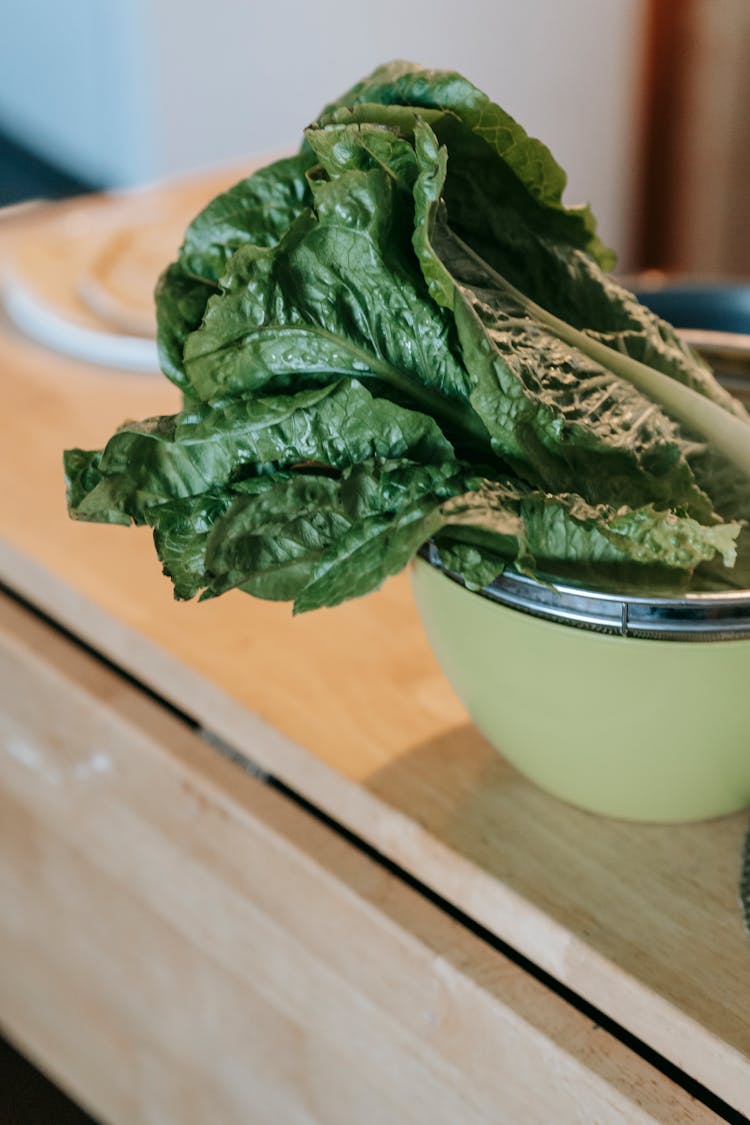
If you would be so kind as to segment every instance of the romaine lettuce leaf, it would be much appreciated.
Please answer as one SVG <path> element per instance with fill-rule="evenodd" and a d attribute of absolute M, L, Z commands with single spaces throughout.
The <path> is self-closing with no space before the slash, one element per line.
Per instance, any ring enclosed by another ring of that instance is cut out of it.
<path fill-rule="evenodd" d="M 156 292 L 161 367 L 185 395 L 180 414 L 123 425 L 101 451 L 69 450 L 65 457 L 69 510 L 76 519 L 151 525 L 158 555 L 180 598 L 219 596 L 232 589 L 293 602 L 298 613 L 367 593 L 403 567 L 427 538 L 436 542 L 445 564 L 471 586 L 483 586 L 508 564 L 529 573 L 611 575 L 647 586 L 656 573 L 720 586 L 734 563 L 741 519 L 750 516 L 750 419 L 676 334 L 603 273 L 613 257 L 599 241 L 590 209 L 563 204 L 565 176 L 547 149 L 461 76 L 400 63 L 379 69 L 320 114 L 297 155 L 261 170 L 219 196 L 190 225 L 177 261 L 165 270 Z M 739 575 L 747 573 L 748 533 L 742 532 Z"/>
<path fill-rule="evenodd" d="M 555 239 L 589 252 L 605 269 L 614 266 L 615 256 L 596 236 L 596 221 L 588 207 L 566 207 L 562 202 L 567 176 L 544 144 L 528 135 L 510 115 L 461 75 L 451 71 L 429 70 L 403 60 L 381 66 L 324 109 L 318 121 L 322 125 L 362 121 L 404 130 L 416 116 L 430 123 L 440 141 L 456 146 L 455 170 L 457 181 L 474 180 L 477 175 L 486 182 L 474 222 L 486 221 L 488 212 L 502 214 L 509 194 L 518 194 L 523 207 L 533 214 L 532 222 Z M 467 198 L 467 211 L 474 211 L 474 189 Z"/>
<path fill-rule="evenodd" d="M 382 399 L 376 399 L 355 379 L 287 396 L 264 399 L 245 399 L 214 406 L 200 405 L 175 416 L 163 416 L 121 426 L 101 452 L 67 451 L 65 463 L 70 508 L 77 519 L 100 522 L 145 522 L 147 510 L 165 501 L 196 496 L 235 486 L 245 477 L 252 477 L 272 466 L 283 470 L 317 460 L 328 466 L 344 467 L 373 457 L 386 458 L 409 456 L 427 463 L 440 463 L 453 455 L 453 449 L 432 418 Z"/>
<path fill-rule="evenodd" d="M 163 272 L 156 286 L 157 338 L 160 364 L 163 371 L 188 397 L 192 394 L 182 362 L 184 344 L 188 335 L 200 326 L 209 297 L 218 291 L 218 283 L 230 258 L 239 247 L 248 244 L 264 247 L 275 245 L 298 215 L 308 206 L 311 197 L 306 175 L 313 162 L 311 151 L 307 149 L 296 156 L 278 161 L 257 171 L 214 198 L 196 217 L 188 227 L 178 259 Z"/>
<path fill-rule="evenodd" d="M 367 460 L 335 474 L 305 471 L 252 478 L 216 496 L 189 497 L 149 508 L 147 519 L 154 528 L 157 551 L 179 597 L 216 597 L 235 587 L 271 600 L 294 600 L 296 612 L 332 605 L 375 590 L 389 575 L 402 569 L 426 539 L 435 537 L 446 565 L 473 585 L 489 583 L 508 563 L 530 573 L 536 566 L 551 567 L 573 554 L 582 565 L 625 569 L 652 564 L 688 571 L 718 551 L 731 562 L 737 528 L 723 525 L 706 529 L 693 520 L 647 507 L 633 512 L 592 507 L 576 495 L 550 496 L 514 483 L 496 483 L 453 461 L 427 466 L 404 459 L 392 461 Z"/>
<path fill-rule="evenodd" d="M 269 248 L 277 243 L 297 216 L 308 207 L 311 200 L 307 174 L 314 163 L 313 153 L 306 149 L 297 155 L 280 160 L 257 171 L 214 198 L 188 226 L 178 260 L 184 272 L 215 283 L 221 279 L 232 256 L 239 247 L 248 244 Z"/>
<path fill-rule="evenodd" d="M 452 318 L 431 300 L 410 244 L 413 215 L 411 200 L 398 190 L 386 169 L 377 168 L 347 170 L 336 179 L 316 185 L 313 207 L 298 218 L 273 250 L 250 246 L 239 249 L 230 262 L 220 295 L 210 298 L 202 326 L 188 338 L 184 349 L 185 367 L 193 394 L 207 402 L 327 383 L 333 378 L 365 379 L 374 394 L 388 397 L 434 417 L 452 440 L 463 447 L 489 446 L 487 432 L 469 404 L 470 380 L 458 354 Z"/>
<path fill-rule="evenodd" d="M 451 228 L 493 268 L 553 314 L 608 344 L 700 391 L 741 416 L 742 406 L 717 384 L 706 365 L 675 331 L 602 271 L 614 266 L 614 255 L 596 236 L 596 224 L 589 207 L 565 207 L 561 201 L 567 177 L 545 146 L 527 134 L 509 115 L 460 75 L 447 71 L 428 71 L 411 63 L 397 62 L 379 68 L 322 112 L 320 125 L 361 121 L 408 131 L 426 122 L 450 155 L 443 191 Z"/>

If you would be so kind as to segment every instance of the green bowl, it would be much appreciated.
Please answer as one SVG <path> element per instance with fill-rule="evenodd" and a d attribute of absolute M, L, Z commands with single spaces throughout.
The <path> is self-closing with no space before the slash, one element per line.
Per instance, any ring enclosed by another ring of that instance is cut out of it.
<path fill-rule="evenodd" d="M 599 622 L 589 606 L 589 628 L 549 619 L 550 606 L 541 605 L 546 617 L 495 600 L 490 591 L 471 592 L 437 566 L 419 557 L 411 570 L 417 605 L 436 656 L 476 725 L 494 747 L 521 772 L 553 795 L 596 813 L 641 821 L 678 822 L 716 817 L 750 806 L 750 621 L 750 594 L 745 595 L 744 621 L 734 622 L 735 633 L 706 623 L 722 608 L 715 595 L 700 626 L 689 627 L 681 640 L 680 603 L 671 608 L 667 599 L 653 599 L 632 609 L 630 626 L 624 609 L 620 632 Z M 533 585 L 549 603 L 551 587 L 527 583 L 527 595 Z M 619 606 L 605 605 L 606 613 L 619 612 Z M 665 629 L 671 611 L 675 626 Z"/>

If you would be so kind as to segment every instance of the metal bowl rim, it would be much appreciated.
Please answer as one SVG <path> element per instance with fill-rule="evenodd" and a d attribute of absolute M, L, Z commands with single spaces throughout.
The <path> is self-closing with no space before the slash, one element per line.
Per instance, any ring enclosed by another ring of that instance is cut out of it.
<path fill-rule="evenodd" d="M 497 604 L 550 621 L 578 628 L 644 638 L 697 641 L 750 638 L 750 590 L 695 593 L 677 597 L 622 594 L 600 591 L 590 587 L 578 587 L 546 575 L 534 579 L 509 568 L 488 585 L 480 589 L 469 591 Z M 430 542 L 420 552 L 421 557 L 451 580 L 466 588 L 463 579 L 443 565 L 437 546 Z"/>

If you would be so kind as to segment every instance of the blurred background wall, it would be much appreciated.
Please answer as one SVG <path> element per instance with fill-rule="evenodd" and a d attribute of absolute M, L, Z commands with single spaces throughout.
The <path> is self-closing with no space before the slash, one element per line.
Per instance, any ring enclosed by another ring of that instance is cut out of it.
<path fill-rule="evenodd" d="M 569 201 L 591 200 L 603 234 L 628 263 L 632 242 L 637 111 L 632 94 L 638 85 L 643 14 L 641 0 L 416 0 L 316 0 L 274 0 L 262 3 L 239 0 L 2 0 L 2 34 L 0 38 L 0 131 L 80 182 L 106 187 L 131 185 L 253 155 L 295 147 L 302 129 L 322 105 L 381 62 L 398 56 L 462 71 L 550 147 L 569 174 Z M 0 153 L 0 195 L 4 186 Z"/>
<path fill-rule="evenodd" d="M 671 270 L 707 274 L 750 274 L 750 0 L 650 0 L 645 11 L 643 49 L 641 126 L 639 130 L 639 175 L 635 203 L 636 221 L 634 254 L 640 264 Z"/>
<path fill-rule="evenodd" d="M 647 267 L 709 273 L 750 274 L 750 0 L 431 0 L 269 0 L 3 0 L 0 45 L 0 204 L 33 193 L 35 167 L 39 194 L 61 194 L 78 188 L 127 186 L 294 147 L 305 124 L 324 103 L 381 62 L 398 56 L 462 71 L 548 144 L 569 174 L 568 202 L 591 201 L 604 239 L 617 248 L 623 270 Z"/>

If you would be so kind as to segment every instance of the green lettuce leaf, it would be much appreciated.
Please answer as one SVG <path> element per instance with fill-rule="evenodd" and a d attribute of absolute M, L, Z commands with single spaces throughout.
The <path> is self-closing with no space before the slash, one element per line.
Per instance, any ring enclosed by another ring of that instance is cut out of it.
<path fill-rule="evenodd" d="M 188 600 L 198 595 L 206 585 L 206 553 L 209 534 L 216 523 L 221 520 L 233 502 L 234 494 L 227 489 L 163 502 L 145 510 L 145 520 L 153 528 L 154 542 L 157 554 L 163 565 L 163 572 L 173 583 L 175 599 Z M 260 477 L 259 482 L 268 479 Z"/>
<path fill-rule="evenodd" d="M 163 272 L 156 286 L 157 340 L 160 364 L 163 371 L 188 397 L 193 395 L 183 364 L 183 350 L 187 337 L 200 326 L 209 297 L 218 291 L 218 284 L 231 257 L 239 247 L 248 244 L 266 247 L 275 245 L 296 218 L 310 204 L 311 196 L 306 176 L 313 162 L 312 153 L 308 149 L 293 157 L 278 161 L 253 173 L 217 196 L 200 212 L 188 227 L 178 259 Z"/>
<path fill-rule="evenodd" d="M 334 604 L 376 590 L 386 578 L 404 568 L 425 540 L 435 536 L 445 557 L 469 566 L 469 579 L 491 581 L 508 562 L 526 571 L 574 555 L 585 564 L 628 566 L 656 563 L 688 571 L 718 551 L 731 562 L 737 527 L 702 527 L 692 520 L 649 508 L 633 511 L 595 509 L 576 496 L 554 497 L 479 477 L 471 467 L 451 462 L 430 467 L 403 460 L 386 462 L 370 461 L 353 466 L 334 476 L 298 472 L 284 480 L 262 479 L 220 512 L 203 537 L 201 548 L 186 552 L 191 559 L 201 554 L 203 597 L 215 597 L 236 586 L 263 598 L 295 601 L 295 613 Z M 159 528 L 163 526 L 163 508 L 154 510 Z M 190 597 L 201 585 L 197 568 Z M 174 522 L 175 508 L 169 514 L 170 527 Z"/>
<path fill-rule="evenodd" d="M 193 393 L 183 364 L 183 350 L 187 337 L 200 326 L 210 296 L 216 292 L 216 286 L 190 274 L 177 262 L 167 267 L 158 280 L 155 293 L 157 316 L 157 344 L 160 367 L 165 375 L 180 388 L 187 397 Z"/>
<path fill-rule="evenodd" d="M 235 485 L 243 477 L 251 477 L 270 464 L 282 469 L 312 461 L 339 468 L 372 458 L 409 457 L 438 464 L 453 456 L 452 448 L 432 418 L 371 395 L 357 380 L 348 380 L 289 396 L 239 400 L 213 407 L 201 405 L 174 416 L 162 416 L 139 423 L 128 423 L 115 433 L 102 452 L 68 451 L 65 460 L 69 505 L 77 519 L 104 522 L 145 522 L 147 510 L 168 500 L 197 496 Z"/>
<path fill-rule="evenodd" d="M 590 210 L 563 204 L 565 176 L 546 148 L 460 75 L 398 63 L 380 69 L 323 111 L 295 156 L 268 166 L 220 195 L 191 223 L 177 261 L 163 273 L 156 292 L 159 351 L 163 370 L 184 392 L 179 414 L 123 425 L 101 451 L 68 450 L 65 460 L 69 510 L 74 519 L 151 525 L 157 554 L 179 598 L 219 596 L 232 589 L 293 602 L 297 613 L 368 593 L 406 565 L 426 539 L 437 544 L 444 564 L 472 587 L 485 586 L 507 565 L 522 571 L 631 584 L 699 581 L 720 588 L 740 546 L 739 577 L 747 574 L 748 539 L 737 517 L 750 517 L 750 420 L 674 332 L 601 272 L 612 258 L 599 240 Z"/>
<path fill-rule="evenodd" d="M 566 208 L 561 201 L 567 177 L 544 145 L 528 136 L 514 120 L 467 80 L 452 72 L 427 71 L 411 63 L 397 62 L 378 69 L 322 112 L 320 125 L 358 121 L 408 131 L 425 121 L 451 156 L 443 187 L 451 229 L 495 269 L 539 304 L 578 329 L 692 387 L 742 417 L 745 409 L 714 380 L 708 367 L 666 322 L 654 315 L 630 293 L 602 272 L 614 265 L 614 255 L 598 241 L 594 217 L 587 207 Z"/>
<path fill-rule="evenodd" d="M 364 462 L 345 470 L 337 477 L 298 473 L 261 495 L 239 497 L 208 539 L 206 559 L 207 596 L 212 597 L 238 586 L 262 597 L 283 600 L 295 598 L 304 609 L 304 600 L 323 598 L 322 604 L 330 604 L 323 589 L 332 559 L 336 564 L 335 584 L 343 577 L 345 591 L 363 583 L 374 589 L 389 575 L 391 562 L 375 532 L 376 520 L 403 543 L 403 537 L 394 535 L 415 505 L 421 502 L 427 511 L 434 510 L 442 500 L 465 488 L 466 475 L 453 461 L 431 467 L 403 460 Z M 342 560 L 349 556 L 351 539 L 369 544 L 374 556 L 370 568 L 347 567 L 342 570 Z M 401 569 L 412 555 L 405 556 L 396 569 Z"/>
<path fill-rule="evenodd" d="M 446 501 L 436 490 L 402 495 L 398 509 L 364 516 L 332 540 L 314 564 L 306 585 L 296 593 L 294 612 L 304 612 L 363 595 L 377 589 L 387 577 L 402 570 L 424 542 L 434 536 L 442 549 L 446 543 L 453 545 L 452 562 L 470 563 L 469 579 L 484 584 L 496 576 L 506 563 L 529 573 L 552 566 L 571 556 L 585 566 L 618 568 L 620 573 L 653 564 L 689 571 L 719 552 L 728 564 L 733 563 L 738 526 L 703 527 L 694 520 L 646 507 L 635 511 L 591 506 L 577 496 L 552 496 L 493 481 L 472 481 L 468 472 L 462 477 L 454 472 L 445 483 L 457 491 Z"/>
<path fill-rule="evenodd" d="M 703 519 L 709 516 L 713 506 L 696 482 L 687 456 L 697 448 L 695 442 L 682 436 L 677 425 L 631 384 L 580 350 L 569 345 L 519 306 L 514 296 L 495 284 L 495 275 L 451 232 L 441 200 L 448 162 L 429 125 L 419 121 L 413 131 L 413 144 L 380 126 L 354 125 L 308 130 L 308 139 L 326 171 L 346 180 L 350 169 L 373 165 L 384 170 L 403 189 L 413 190 L 415 201 L 413 241 L 432 297 L 454 315 L 462 357 L 470 379 L 469 402 L 485 425 L 496 454 L 522 476 L 549 490 L 573 491 L 585 480 L 588 499 L 636 505 L 652 500 L 681 505 Z"/>
<path fill-rule="evenodd" d="M 739 897 L 743 920 L 746 933 L 750 938 L 750 829 L 747 829 L 744 841 L 742 859 L 742 864 L 739 887 Z"/>
<path fill-rule="evenodd" d="M 277 243 L 297 216 L 309 206 L 311 199 L 307 175 L 314 162 L 313 155 L 307 150 L 292 157 L 280 160 L 253 173 L 213 199 L 188 226 L 179 256 L 179 264 L 185 272 L 215 283 L 221 279 L 232 256 L 239 247 L 248 244 L 269 248 Z"/>
<path fill-rule="evenodd" d="M 485 428 L 470 406 L 470 380 L 456 351 L 452 318 L 432 302 L 410 245 L 413 205 L 384 169 L 348 170 L 337 179 L 316 184 L 313 208 L 302 214 L 275 248 L 242 247 L 233 257 L 222 282 L 223 292 L 209 301 L 202 326 L 188 338 L 184 351 L 186 372 L 196 397 L 208 402 L 327 383 L 333 378 L 365 379 L 374 394 L 385 396 L 435 418 L 449 438 L 460 447 L 489 450 Z"/>
<path fill-rule="evenodd" d="M 535 471 L 544 487 L 566 490 L 585 480 L 590 498 L 637 504 L 650 496 L 658 503 L 681 507 L 704 519 L 712 506 L 695 478 L 691 462 L 703 449 L 694 439 L 709 436 L 722 444 L 722 455 L 729 458 L 734 479 L 748 477 L 750 446 L 747 415 L 736 401 L 724 415 L 726 393 L 717 387 L 701 404 L 702 385 L 688 386 L 678 372 L 648 368 L 623 349 L 612 348 L 537 305 L 534 290 L 521 292 L 513 282 L 500 275 L 453 232 L 441 194 L 448 158 L 425 123 L 417 124 L 414 143 L 421 170 L 414 187 L 416 210 L 414 244 L 434 300 L 454 311 L 464 362 L 477 380 L 472 402 L 487 426 L 498 449 L 520 472 Z M 606 475 L 597 479 L 591 455 Z M 577 293 L 572 278 L 567 289 L 570 300 Z M 593 491 L 606 480 L 606 496 Z M 652 395 L 643 394 L 644 383 Z"/>
<path fill-rule="evenodd" d="M 403 129 L 416 116 L 430 123 L 440 141 L 456 148 L 456 190 L 451 192 L 457 197 L 478 172 L 484 182 L 484 188 L 469 183 L 466 211 L 471 211 L 478 203 L 475 222 L 479 223 L 490 213 L 503 212 L 507 195 L 518 198 L 532 216 L 530 222 L 556 238 L 591 253 L 605 269 L 614 265 L 614 255 L 597 239 L 595 219 L 588 207 L 564 207 L 562 197 L 567 177 L 543 142 L 528 136 L 521 126 L 491 99 L 460 74 L 450 71 L 428 70 L 409 62 L 397 61 L 380 67 L 324 109 L 318 121 L 321 125 L 362 121 Z"/>

